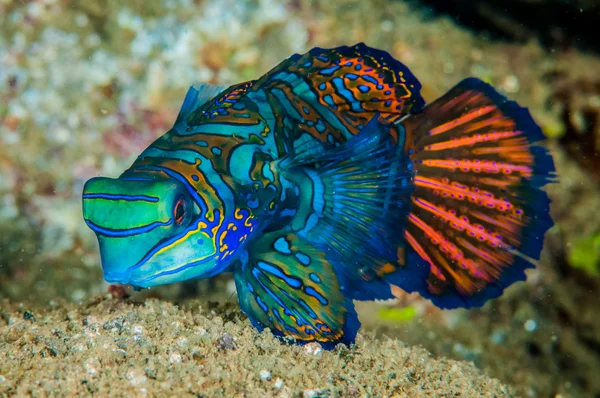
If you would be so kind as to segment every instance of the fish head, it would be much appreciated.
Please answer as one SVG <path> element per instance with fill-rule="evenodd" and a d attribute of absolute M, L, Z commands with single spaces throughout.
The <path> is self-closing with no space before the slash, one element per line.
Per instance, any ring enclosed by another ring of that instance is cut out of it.
<path fill-rule="evenodd" d="M 203 216 L 203 209 L 194 197 L 193 193 L 185 183 L 172 178 L 154 179 L 114 179 L 98 177 L 90 180 L 85 184 L 83 195 L 83 216 L 86 223 L 96 234 L 99 244 L 102 266 L 105 280 L 110 283 L 130 284 L 142 288 L 196 278 L 208 277 L 217 273 L 218 261 L 216 240 L 211 227 Z"/>

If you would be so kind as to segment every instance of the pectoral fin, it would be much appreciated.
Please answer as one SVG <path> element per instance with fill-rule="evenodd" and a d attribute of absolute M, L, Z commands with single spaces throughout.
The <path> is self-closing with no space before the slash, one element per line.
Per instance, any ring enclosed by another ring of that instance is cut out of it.
<path fill-rule="evenodd" d="M 308 242 L 292 233 L 279 231 L 265 234 L 248 248 L 248 255 L 235 270 L 235 280 L 242 310 L 247 314 L 254 326 L 260 330 L 267 327 L 276 335 L 293 337 L 298 343 L 319 342 L 331 347 L 338 343 L 353 344 L 359 324 L 352 301 L 344 296 L 343 289 L 332 267 L 323 254 Z"/>

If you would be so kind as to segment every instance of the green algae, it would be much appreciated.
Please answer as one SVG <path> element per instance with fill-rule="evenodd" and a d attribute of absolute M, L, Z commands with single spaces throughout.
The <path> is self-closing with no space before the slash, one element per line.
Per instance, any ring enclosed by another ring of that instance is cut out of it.
<path fill-rule="evenodd" d="M 378 311 L 378 318 L 385 321 L 389 321 L 396 322 L 400 323 L 409 321 L 415 318 L 417 314 L 414 306 L 407 306 L 402 308 L 388 307 L 381 307 Z"/>
<path fill-rule="evenodd" d="M 591 276 L 600 276 L 600 234 L 598 234 L 593 236 L 581 239 L 573 243 L 572 247 L 569 254 L 569 264 L 575 268 L 582 270 Z"/>

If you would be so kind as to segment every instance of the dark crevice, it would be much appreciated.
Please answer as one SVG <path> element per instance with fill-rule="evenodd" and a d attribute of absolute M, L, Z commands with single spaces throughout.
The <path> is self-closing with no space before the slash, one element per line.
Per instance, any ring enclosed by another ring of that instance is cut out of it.
<path fill-rule="evenodd" d="M 440 0 L 421 0 L 416 3 L 426 6 L 435 13 L 449 15 L 459 23 L 477 31 L 488 33 L 492 39 L 526 41 L 533 37 L 537 37 L 543 45 L 550 49 L 563 50 L 573 47 L 596 52 L 600 52 L 600 43 L 597 39 L 597 28 L 600 21 L 600 2 L 592 0 L 574 0 L 570 1 L 560 0 Z"/>

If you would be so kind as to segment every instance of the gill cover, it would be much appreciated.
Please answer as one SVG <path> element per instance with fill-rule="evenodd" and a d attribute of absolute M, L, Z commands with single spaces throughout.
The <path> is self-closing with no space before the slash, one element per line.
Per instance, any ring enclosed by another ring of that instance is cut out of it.
<path fill-rule="evenodd" d="M 216 252 L 214 241 L 207 233 L 199 219 L 200 211 L 183 184 L 173 179 L 151 180 L 131 180 L 100 178 L 93 178 L 86 183 L 83 194 L 83 214 L 86 224 L 97 234 L 105 280 L 111 283 L 120 283 L 143 287 L 172 282 L 197 276 L 211 272 L 211 260 Z"/>

